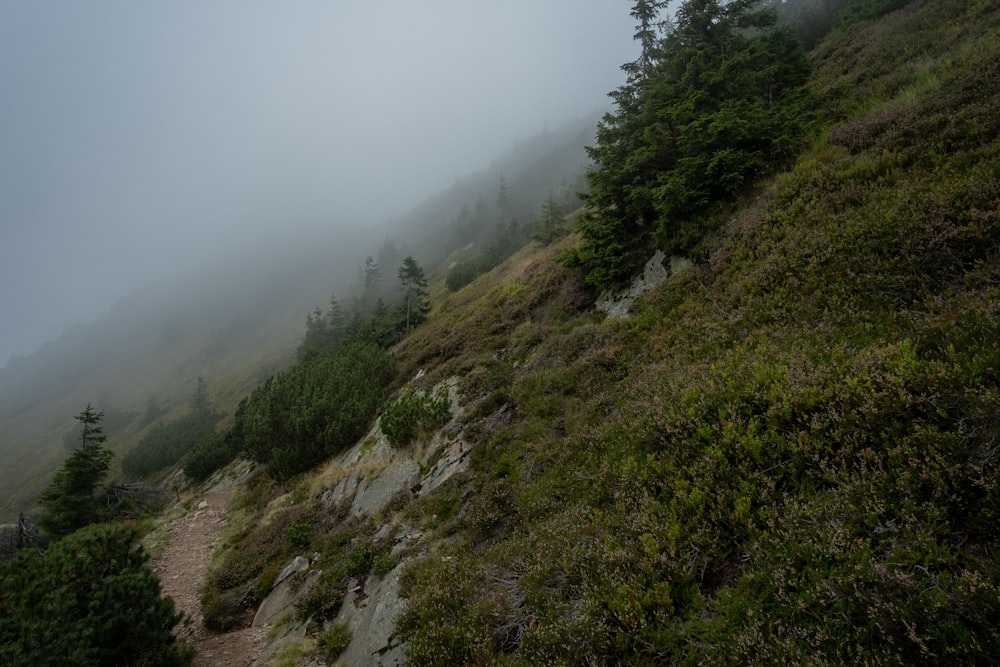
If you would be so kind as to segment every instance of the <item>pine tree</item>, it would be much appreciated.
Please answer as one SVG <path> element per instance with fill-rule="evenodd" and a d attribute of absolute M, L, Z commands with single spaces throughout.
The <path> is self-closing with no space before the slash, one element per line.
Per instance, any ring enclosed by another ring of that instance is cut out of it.
<path fill-rule="evenodd" d="M 418 323 L 424 319 L 430 308 L 428 293 L 428 282 L 421 267 L 412 256 L 407 256 L 398 270 L 398 277 L 405 291 L 406 317 L 406 332 L 408 333 L 412 324 Z"/>
<path fill-rule="evenodd" d="M 550 244 L 564 233 L 563 226 L 565 214 L 563 206 L 553 195 L 550 190 L 548 197 L 543 204 L 539 215 L 535 221 L 534 229 L 531 235 L 532 239 L 544 245 Z"/>
<path fill-rule="evenodd" d="M 137 535 L 134 529 L 117 524 L 92 526 L 63 539 L 42 553 L 32 549 L 23 549 L 16 559 L 0 568 L 0 665 L 72 665 L 84 667 L 103 665 L 139 665 L 170 667 L 190 664 L 190 651 L 174 639 L 173 629 L 183 616 L 175 610 L 173 600 L 161 594 L 160 583 L 147 564 L 148 556 L 136 542 Z"/>
<path fill-rule="evenodd" d="M 689 252 L 707 232 L 704 222 L 721 203 L 732 199 L 760 177 L 789 161 L 804 136 L 808 116 L 808 98 L 799 90 L 809 74 L 809 65 L 801 47 L 789 30 L 776 27 L 774 10 L 757 10 L 760 0 L 686 0 L 677 11 L 673 28 L 653 47 L 649 40 L 659 6 L 657 2 L 636 2 L 632 14 L 640 21 L 635 37 L 643 43 L 641 60 L 625 66 L 631 80 L 611 94 L 617 108 L 599 123 L 596 145 L 587 149 L 595 167 L 588 173 L 587 212 L 578 220 L 583 244 L 567 257 L 568 263 L 584 268 L 589 283 L 602 288 L 627 281 L 641 266 L 654 244 L 676 253 Z"/>
<path fill-rule="evenodd" d="M 64 536 L 88 524 L 104 519 L 105 512 L 95 493 L 108 471 L 112 453 L 102 446 L 106 439 L 102 432 L 101 421 L 104 412 L 96 412 L 89 403 L 85 410 L 75 417 L 81 424 L 81 446 L 72 452 L 43 492 L 41 502 L 43 513 L 39 518 L 39 526 L 56 537 Z"/>
<path fill-rule="evenodd" d="M 497 199 L 497 205 L 500 217 L 499 223 L 502 228 L 511 210 L 512 200 L 510 190 L 503 176 L 501 174 L 500 183 Z"/>

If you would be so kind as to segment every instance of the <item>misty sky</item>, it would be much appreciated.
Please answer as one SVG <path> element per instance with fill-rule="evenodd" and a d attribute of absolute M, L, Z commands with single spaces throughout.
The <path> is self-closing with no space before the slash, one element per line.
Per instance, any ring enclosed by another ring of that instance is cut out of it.
<path fill-rule="evenodd" d="M 27 354 L 74 323 L 96 319 L 117 299 L 154 279 L 196 266 L 248 239 L 305 224 L 377 223 L 399 214 L 460 177 L 485 166 L 516 141 L 608 105 L 607 92 L 622 83 L 621 63 L 636 57 L 628 2 L 621 0 L 297 0 L 274 2 L 247 0 L 0 0 L 0 368 L 12 353 Z"/>

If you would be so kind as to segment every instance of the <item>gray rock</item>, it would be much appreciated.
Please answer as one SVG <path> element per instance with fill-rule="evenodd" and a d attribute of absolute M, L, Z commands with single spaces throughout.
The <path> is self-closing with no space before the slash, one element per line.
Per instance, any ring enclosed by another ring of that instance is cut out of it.
<path fill-rule="evenodd" d="M 359 596 L 353 585 L 346 598 L 335 622 L 348 624 L 352 634 L 351 642 L 339 659 L 342 664 L 360 667 L 377 666 L 394 667 L 405 664 L 405 646 L 394 637 L 395 623 L 405 607 L 405 600 L 399 597 L 399 583 L 403 568 L 398 566 L 383 578 L 371 577 L 366 582 L 364 596 Z"/>
<path fill-rule="evenodd" d="M 323 492 L 320 498 L 325 507 L 334 507 L 355 494 L 363 478 L 356 472 L 352 472 L 340 480 L 334 487 L 330 488 Z"/>
<path fill-rule="evenodd" d="M 420 465 L 411 459 L 402 459 L 391 464 L 383 470 L 362 489 L 355 496 L 351 509 L 351 514 L 356 517 L 370 516 L 385 506 L 395 495 L 401 491 L 410 489 L 420 482 Z"/>
<path fill-rule="evenodd" d="M 315 570 L 308 575 L 301 585 L 295 586 L 293 580 L 287 579 L 276 585 L 259 606 L 252 623 L 253 628 L 270 624 L 279 614 L 293 605 L 306 594 L 319 578 L 322 573 L 320 570 Z"/>
<path fill-rule="evenodd" d="M 452 419 L 440 431 L 442 436 L 452 436 L 456 435 L 464 429 L 464 424 L 456 419 Z"/>
<path fill-rule="evenodd" d="M 669 276 L 668 269 L 664 266 L 665 254 L 658 249 L 646 264 L 642 275 L 636 277 L 628 288 L 615 291 L 607 291 L 601 294 L 597 303 L 597 308 L 603 311 L 608 317 L 617 318 L 627 317 L 635 299 L 644 293 L 666 281 Z"/>
<path fill-rule="evenodd" d="M 309 560 L 301 556 L 296 556 L 290 564 L 284 568 L 275 580 L 271 588 L 278 585 L 294 573 L 307 569 L 309 566 Z"/>
<path fill-rule="evenodd" d="M 421 481 L 420 495 L 425 495 L 438 487 L 454 475 L 467 469 L 470 463 L 469 458 L 472 449 L 470 445 L 461 439 L 455 439 L 449 443 L 441 450 L 429 451 L 422 462 L 427 470 Z"/>

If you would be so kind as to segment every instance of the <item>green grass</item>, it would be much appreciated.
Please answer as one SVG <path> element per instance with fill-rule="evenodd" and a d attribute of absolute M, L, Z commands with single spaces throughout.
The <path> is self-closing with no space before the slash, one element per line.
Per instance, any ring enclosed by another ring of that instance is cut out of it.
<path fill-rule="evenodd" d="M 692 269 L 644 298 L 629 321 L 597 323 L 571 306 L 572 276 L 561 275 L 546 251 L 525 252 L 488 279 L 472 284 L 439 309 L 442 320 L 398 346 L 402 363 L 441 364 L 462 375 L 466 398 L 485 402 L 470 413 L 465 433 L 477 444 L 461 508 L 442 523 L 431 495 L 410 516 L 449 536 L 436 553 L 408 568 L 403 581 L 410 604 L 400 624 L 412 664 L 512 663 L 761 664 L 781 660 L 835 664 L 967 664 L 997 660 L 1000 636 L 990 620 L 1000 613 L 1000 571 L 991 555 L 1000 543 L 996 403 L 1000 395 L 1000 217 L 999 11 L 985 2 L 921 3 L 832 38 L 817 48 L 813 85 L 824 105 L 825 128 L 796 166 L 741 203 Z M 449 508 L 459 489 L 441 490 L 441 507 Z"/>
<path fill-rule="evenodd" d="M 205 599 L 221 618 L 245 589 L 260 595 L 295 553 L 317 550 L 323 575 L 296 609 L 300 618 L 335 619 L 350 580 L 385 574 L 404 559 L 403 592 L 409 603 L 397 627 L 412 664 L 990 664 L 1000 659 L 1000 569 L 994 557 L 1000 542 L 1000 417 L 1000 64 L 1000 8 L 980 0 L 923 2 L 832 35 L 815 49 L 811 87 L 821 105 L 816 137 L 794 166 L 707 223 L 714 231 L 691 267 L 639 300 L 629 320 L 604 320 L 593 311 L 594 294 L 556 259 L 579 239 L 571 235 L 546 248 L 528 247 L 454 294 L 432 285 L 437 302 L 430 318 L 396 346 L 398 388 L 423 368 L 422 387 L 458 375 L 463 439 L 473 445 L 469 470 L 411 502 L 400 496 L 380 518 L 406 522 L 424 533 L 422 541 L 398 559 L 373 537 L 379 525 L 346 519 L 347 507 L 322 508 L 304 478 L 289 492 L 260 474 L 236 497 L 227 543 L 210 576 Z M 332 657 L 348 643 L 350 634 L 335 626 L 317 642 Z"/>

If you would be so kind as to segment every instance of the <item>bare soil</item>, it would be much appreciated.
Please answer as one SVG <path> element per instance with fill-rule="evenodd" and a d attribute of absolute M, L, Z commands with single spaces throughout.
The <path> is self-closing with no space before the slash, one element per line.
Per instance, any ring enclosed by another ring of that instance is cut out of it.
<path fill-rule="evenodd" d="M 170 541 L 152 561 L 153 569 L 160 579 L 164 594 L 173 598 L 178 609 L 185 614 L 185 620 L 179 624 L 176 633 L 178 639 L 192 644 L 197 649 L 193 667 L 249 667 L 258 659 L 267 643 L 266 637 L 269 627 L 245 628 L 222 634 L 212 633 L 205 628 L 200 602 L 201 589 L 215 550 L 223 535 L 228 519 L 228 506 L 232 495 L 231 491 L 206 494 L 195 510 L 170 522 L 168 526 L 171 536 Z"/>

